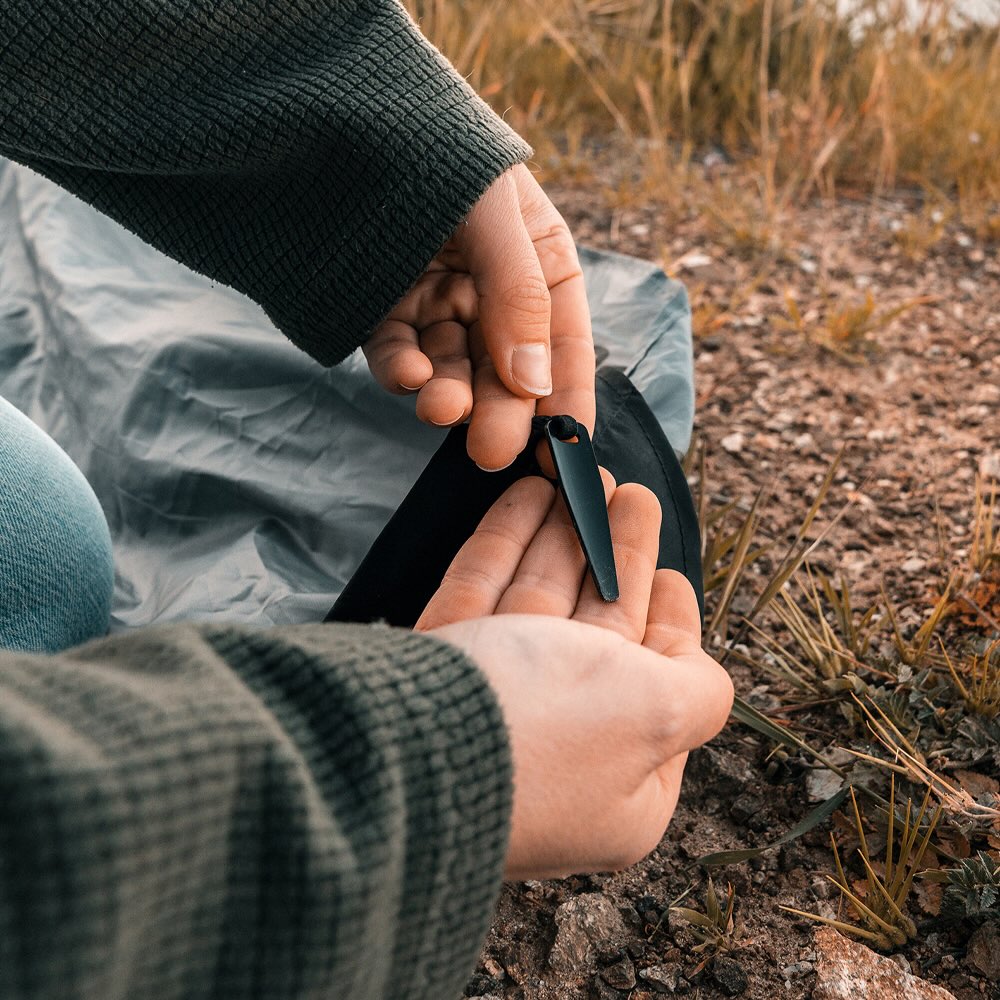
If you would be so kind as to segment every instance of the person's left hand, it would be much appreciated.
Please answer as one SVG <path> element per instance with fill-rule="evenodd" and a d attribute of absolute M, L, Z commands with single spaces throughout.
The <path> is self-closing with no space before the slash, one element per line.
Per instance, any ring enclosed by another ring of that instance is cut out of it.
<path fill-rule="evenodd" d="M 363 348 L 374 377 L 392 393 L 417 393 L 417 415 L 426 422 L 449 427 L 470 419 L 468 453 L 482 469 L 497 470 L 509 465 L 527 444 L 533 414 L 569 414 L 593 431 L 595 411 L 593 338 L 583 276 L 569 228 L 523 163 L 507 171 L 492 184 L 418 281 L 367 341 Z"/>
<path fill-rule="evenodd" d="M 498 698 L 509 736 L 514 768 L 514 802 L 505 874 L 509 878 L 526 879 L 622 868 L 641 858 L 658 843 L 676 807 L 687 752 L 714 736 L 723 727 L 732 705 L 733 685 L 724 669 L 700 648 L 700 611 L 691 584 L 677 571 L 656 569 L 661 511 L 654 495 L 636 483 L 617 487 L 605 472 L 604 483 L 622 597 L 616 603 L 603 603 L 589 577 L 566 507 L 544 479 L 528 477 L 517 482 L 495 503 L 456 558 L 415 627 L 463 649 L 484 675 Z"/>

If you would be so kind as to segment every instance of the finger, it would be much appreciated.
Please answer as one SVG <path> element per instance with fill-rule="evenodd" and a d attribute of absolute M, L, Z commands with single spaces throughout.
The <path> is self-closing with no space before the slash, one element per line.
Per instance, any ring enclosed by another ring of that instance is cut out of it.
<path fill-rule="evenodd" d="M 513 172 L 523 219 L 537 255 L 550 296 L 550 348 L 553 383 L 552 394 L 539 402 L 538 412 L 547 415 L 570 414 L 583 423 L 593 432 L 595 416 L 595 362 L 591 319 L 583 273 L 571 232 L 560 214 L 526 167 L 519 165 Z"/>
<path fill-rule="evenodd" d="M 536 398 L 548 395 L 552 389 L 551 364 L 549 346 L 550 298 L 547 284 L 534 246 L 523 221 L 517 189 L 512 172 L 508 171 L 495 181 L 468 215 L 467 224 L 455 233 L 479 295 L 478 314 L 486 347 L 493 361 L 499 381 L 515 396 Z"/>
<path fill-rule="evenodd" d="M 476 320 L 478 312 L 478 294 L 473 279 L 468 273 L 437 269 L 429 269 L 393 309 L 388 318 L 402 322 L 420 331 L 436 323 L 453 320 L 466 327 Z"/>
<path fill-rule="evenodd" d="M 634 642 L 640 642 L 646 629 L 650 598 L 658 554 L 661 513 L 658 499 L 650 490 L 638 484 L 630 483 L 619 486 L 612 497 L 608 512 L 620 591 L 619 599 L 612 603 L 604 602 L 589 575 L 584 582 L 573 618 L 613 630 Z"/>
<path fill-rule="evenodd" d="M 655 737 L 659 751 L 667 759 L 678 753 L 696 748 L 714 737 L 724 726 L 731 710 L 734 692 L 731 679 L 722 666 L 700 648 L 700 620 L 697 602 L 690 584 L 683 575 L 669 570 L 659 570 L 655 576 L 651 592 L 649 619 L 643 643 L 645 648 L 662 654 L 659 664 L 659 694 L 651 692 L 648 700 L 653 713 L 646 718 L 649 730 Z"/>
<path fill-rule="evenodd" d="M 473 359 L 473 406 L 467 440 L 467 452 L 480 468 L 490 471 L 497 471 L 510 465 L 527 445 L 531 430 L 531 420 L 535 411 L 535 401 L 514 396 L 499 378 L 492 360 L 486 349 L 478 324 L 474 324 L 470 332 L 470 343 Z"/>
<path fill-rule="evenodd" d="M 438 426 L 451 426 L 465 421 L 472 409 L 472 372 L 466 328 L 456 322 L 443 322 L 435 324 L 422 332 L 419 339 L 420 347 L 433 366 L 433 375 L 419 392 L 416 404 L 416 412 L 419 419 Z"/>
<path fill-rule="evenodd" d="M 516 482 L 494 503 L 473 534 L 455 557 L 441 584 L 415 625 L 416 631 L 427 631 L 460 621 L 494 614 L 500 598 L 509 585 L 528 546 L 549 512 L 555 495 L 553 487 L 541 477 L 527 477 Z"/>
<path fill-rule="evenodd" d="M 586 561 L 563 498 L 559 495 L 526 552 L 509 587 L 498 603 L 496 613 L 539 614 L 562 618 L 571 618 L 576 607 L 586 566 Z M 615 481 L 609 472 L 601 469 L 606 503 L 610 502 L 615 490 Z"/>
<path fill-rule="evenodd" d="M 551 291 L 552 311 L 551 346 L 553 381 L 553 392 L 538 402 L 537 413 L 548 415 L 568 414 L 587 426 L 592 435 L 596 417 L 595 386 L 595 358 L 589 310 L 586 299 L 583 276 L 581 272 L 576 276 L 556 285 Z"/>
<path fill-rule="evenodd" d="M 420 389 L 433 374 L 433 365 L 420 348 L 416 329 L 395 319 L 386 319 L 375 331 L 363 346 L 363 351 L 373 376 L 382 387 L 391 393 L 404 394 Z"/>
<path fill-rule="evenodd" d="M 666 656 L 678 656 L 701 651 L 701 614 L 693 587 L 684 575 L 674 570 L 662 569 L 656 571 L 652 587 L 643 645 Z"/>

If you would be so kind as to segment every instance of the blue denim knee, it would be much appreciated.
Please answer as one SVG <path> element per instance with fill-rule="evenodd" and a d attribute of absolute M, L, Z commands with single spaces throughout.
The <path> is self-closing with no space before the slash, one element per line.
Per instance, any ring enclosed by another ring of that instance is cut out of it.
<path fill-rule="evenodd" d="M 107 633 L 114 579 L 109 528 L 95 494 L 78 468 L 52 439 L 4 399 L 0 397 L 0 648 L 38 652 L 56 652 Z"/>

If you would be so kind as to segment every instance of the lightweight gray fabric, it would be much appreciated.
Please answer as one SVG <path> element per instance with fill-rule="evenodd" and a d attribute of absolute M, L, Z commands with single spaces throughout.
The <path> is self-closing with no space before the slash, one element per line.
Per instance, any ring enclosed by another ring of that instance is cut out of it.
<path fill-rule="evenodd" d="M 444 432 L 418 423 L 411 398 L 391 398 L 374 383 L 359 352 L 331 370 L 322 367 L 286 340 L 250 300 L 182 267 L 40 176 L 0 160 L 0 393 L 52 435 L 84 472 L 105 510 L 114 543 L 116 577 L 112 631 L 158 622 L 220 618 L 264 625 L 320 621 L 443 437 Z M 685 290 L 650 263 L 582 249 L 599 356 L 623 368 L 647 399 L 676 450 L 687 450 L 694 405 L 689 310 Z"/>

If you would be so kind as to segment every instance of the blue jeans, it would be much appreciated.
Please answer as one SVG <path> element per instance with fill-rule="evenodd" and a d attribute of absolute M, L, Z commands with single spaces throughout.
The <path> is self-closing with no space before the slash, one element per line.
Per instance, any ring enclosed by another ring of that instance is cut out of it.
<path fill-rule="evenodd" d="M 111 544 L 107 523 L 94 493 L 77 467 L 52 439 L 5 400 L 0 397 L 0 649 L 40 652 L 56 652 L 107 633 L 114 580 Z"/>

